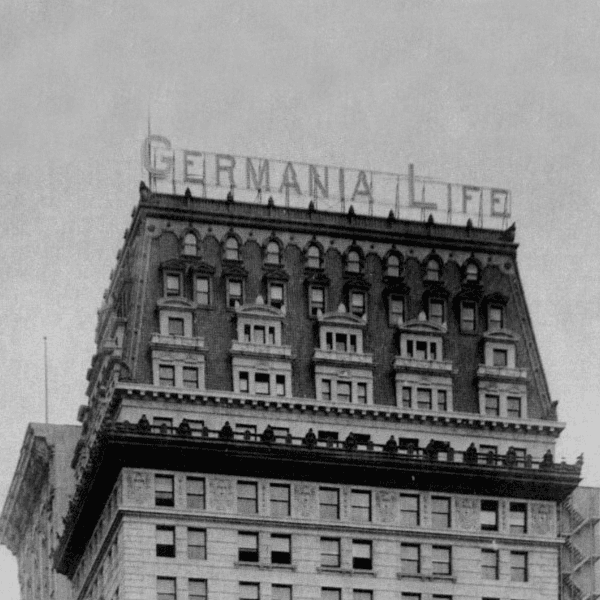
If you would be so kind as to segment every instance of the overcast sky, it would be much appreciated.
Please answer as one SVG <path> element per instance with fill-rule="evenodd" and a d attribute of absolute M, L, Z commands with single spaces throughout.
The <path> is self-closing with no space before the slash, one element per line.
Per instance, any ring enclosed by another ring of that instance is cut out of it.
<path fill-rule="evenodd" d="M 405 172 L 410 161 L 421 175 L 512 189 L 521 274 L 553 398 L 559 401 L 559 418 L 568 423 L 558 455 L 571 462 L 584 451 L 586 485 L 600 485 L 598 434 L 600 287 L 598 274 L 600 158 L 600 4 L 586 1 L 337 1 L 144 1 L 4 0 L 0 13 L 0 189 L 2 206 L 0 280 L 5 283 L 0 299 L 0 504 L 6 495 L 28 421 L 44 420 L 43 336 L 48 336 L 51 422 L 74 422 L 78 406 L 85 402 L 85 374 L 93 354 L 96 314 L 135 202 L 140 178 L 140 145 L 146 133 L 149 106 L 155 132 L 168 136 L 176 146 Z M 16 560 L 2 547 L 0 565 L 3 599 L 18 600 Z"/>

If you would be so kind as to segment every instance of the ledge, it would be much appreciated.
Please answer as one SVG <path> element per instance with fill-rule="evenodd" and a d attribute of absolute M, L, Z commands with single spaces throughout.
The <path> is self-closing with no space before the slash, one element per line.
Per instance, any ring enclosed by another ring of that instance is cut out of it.
<path fill-rule="evenodd" d="M 292 355 L 291 346 L 285 345 L 280 345 L 263 344 L 247 342 L 233 341 L 231 347 L 231 354 L 236 355 L 265 356 L 283 359 L 291 359 Z"/>
<path fill-rule="evenodd" d="M 204 338 L 200 337 L 190 337 L 158 334 L 154 333 L 151 338 L 150 347 L 157 350 L 162 349 L 184 349 L 187 351 L 191 350 L 200 352 L 205 350 Z"/>
<path fill-rule="evenodd" d="M 502 379 L 517 380 L 522 380 L 526 382 L 528 375 L 527 370 L 519 368 L 499 367 L 480 365 L 477 371 L 477 377 L 480 379 L 504 380 Z"/>
<path fill-rule="evenodd" d="M 332 363 L 372 368 L 373 364 L 373 353 L 355 353 L 316 349 L 313 355 L 313 361 L 321 363 Z"/>
<path fill-rule="evenodd" d="M 263 570 L 279 570 L 296 571 L 297 569 L 296 565 L 292 564 L 277 564 L 256 562 L 244 561 L 234 561 L 234 567 L 239 568 L 248 567 Z"/>
<path fill-rule="evenodd" d="M 453 365 L 452 361 L 433 361 L 408 358 L 397 356 L 394 361 L 394 368 L 397 376 L 400 371 L 423 371 L 429 373 L 441 373 L 442 375 L 451 376 L 453 369 Z"/>
<path fill-rule="evenodd" d="M 403 579 L 410 579 L 424 581 L 444 581 L 452 583 L 456 583 L 456 577 L 451 575 L 440 575 L 432 574 L 428 575 L 422 574 L 406 574 L 398 572 L 396 576 L 398 580 Z"/>

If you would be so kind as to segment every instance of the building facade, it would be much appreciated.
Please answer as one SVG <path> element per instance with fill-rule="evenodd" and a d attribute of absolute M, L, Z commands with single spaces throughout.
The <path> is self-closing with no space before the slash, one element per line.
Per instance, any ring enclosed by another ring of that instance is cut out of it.
<path fill-rule="evenodd" d="M 101 308 L 96 335 L 97 351 L 88 374 L 88 404 L 78 411 L 83 431 L 73 459 L 76 488 L 54 558 L 55 569 L 71 581 L 74 600 L 459 600 L 547 600 L 559 597 L 558 504 L 577 486 L 581 466 L 554 463 L 554 445 L 562 429 L 549 395 L 517 268 L 514 228 L 500 231 L 362 216 L 282 207 L 153 193 L 144 185 Z"/>
<path fill-rule="evenodd" d="M 63 528 L 62 519 L 65 515 L 75 487 L 74 473 L 70 466 L 76 445 L 81 435 L 80 427 L 76 425 L 56 425 L 31 423 L 27 429 L 16 470 L 0 518 L 0 540 L 17 558 L 20 587 L 22 600 L 71 600 L 71 583 L 66 577 L 57 573 L 52 566 L 52 556 Z"/>

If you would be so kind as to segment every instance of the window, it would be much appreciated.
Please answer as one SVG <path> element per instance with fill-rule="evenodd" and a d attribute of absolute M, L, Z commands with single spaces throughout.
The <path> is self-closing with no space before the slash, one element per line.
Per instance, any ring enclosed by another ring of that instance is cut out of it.
<path fill-rule="evenodd" d="M 496 330 L 504 328 L 504 308 L 499 305 L 490 305 L 488 308 L 488 330 Z"/>
<path fill-rule="evenodd" d="M 351 402 L 351 382 L 337 381 L 337 400 L 341 402 Z"/>
<path fill-rule="evenodd" d="M 389 277 L 396 278 L 400 277 L 400 260 L 398 256 L 394 254 L 390 254 L 387 259 L 386 268 L 386 276 Z"/>
<path fill-rule="evenodd" d="M 232 260 L 236 261 L 240 259 L 239 252 L 239 244 L 236 238 L 231 236 L 226 239 L 225 246 L 225 260 Z"/>
<path fill-rule="evenodd" d="M 334 567 L 339 568 L 341 564 L 340 551 L 340 538 L 321 538 L 320 542 L 321 562 L 321 566 L 328 567 Z"/>
<path fill-rule="evenodd" d="M 280 265 L 280 249 L 279 244 L 275 241 L 271 241 L 266 245 L 265 260 L 265 264 L 274 265 Z"/>
<path fill-rule="evenodd" d="M 238 532 L 238 560 L 244 562 L 259 562 L 259 544 L 258 546 L 259 537 L 258 533 L 252 532 Z"/>
<path fill-rule="evenodd" d="M 319 492 L 320 518 L 326 520 L 335 520 L 339 519 L 339 490 L 334 488 L 328 488 L 320 487 Z"/>
<path fill-rule="evenodd" d="M 284 302 L 284 285 L 279 283 L 269 283 L 269 304 L 274 307 L 279 309 L 283 306 Z"/>
<path fill-rule="evenodd" d="M 429 281 L 440 281 L 440 265 L 437 260 L 431 259 L 427 262 L 426 273 L 426 279 Z"/>
<path fill-rule="evenodd" d="M 509 521 L 509 528 L 511 533 L 522 534 L 527 533 L 527 505 L 524 503 L 510 502 Z"/>
<path fill-rule="evenodd" d="M 176 600 L 176 578 L 157 577 L 157 600 Z"/>
<path fill-rule="evenodd" d="M 271 534 L 271 564 L 291 564 L 291 536 L 287 535 Z"/>
<path fill-rule="evenodd" d="M 350 273 L 360 273 L 360 256 L 358 252 L 354 250 L 348 252 L 346 260 L 346 271 Z"/>
<path fill-rule="evenodd" d="M 420 546 L 411 544 L 401 544 L 401 572 L 405 575 L 415 575 L 420 573 Z"/>
<path fill-rule="evenodd" d="M 309 313 L 312 317 L 318 315 L 318 311 L 325 312 L 325 291 L 323 287 L 319 286 L 310 286 L 309 291 Z"/>
<path fill-rule="evenodd" d="M 432 596 L 432 600 L 452 600 L 452 596 L 448 595 L 441 595 L 435 594 Z"/>
<path fill-rule="evenodd" d="M 168 317 L 168 334 L 176 336 L 184 336 L 184 318 L 178 318 Z"/>
<path fill-rule="evenodd" d="M 499 396 L 495 395 L 491 395 L 487 394 L 489 395 L 485 395 L 485 415 L 494 416 L 499 416 Z"/>
<path fill-rule="evenodd" d="M 423 388 L 417 388 L 417 408 L 421 410 L 432 410 L 432 390 Z"/>
<path fill-rule="evenodd" d="M 206 499 L 205 492 L 205 479 L 203 478 L 188 477 L 186 480 L 187 507 L 194 509 L 205 509 L 205 503 Z"/>
<path fill-rule="evenodd" d="M 210 281 L 208 277 L 204 276 L 197 276 L 196 279 L 195 295 L 195 299 L 198 305 L 205 306 L 210 305 Z"/>
<path fill-rule="evenodd" d="M 402 593 L 401 598 L 401 600 L 421 600 L 421 594 L 417 593 Z"/>
<path fill-rule="evenodd" d="M 272 589 L 271 600 L 292 600 L 292 586 L 284 585 L 277 585 L 272 585 Z"/>
<path fill-rule="evenodd" d="M 167 526 L 156 526 L 156 557 L 175 557 L 175 528 Z"/>
<path fill-rule="evenodd" d="M 259 583 L 250 583 L 241 582 L 239 585 L 239 600 L 260 600 L 260 588 Z"/>
<path fill-rule="evenodd" d="M 518 582 L 528 582 L 528 567 L 527 552 L 516 552 L 514 551 L 510 553 L 511 561 L 511 581 Z"/>
<path fill-rule="evenodd" d="M 183 367 L 182 371 L 183 377 L 183 387 L 193 389 L 197 389 L 199 386 L 199 373 L 198 368 L 194 367 Z"/>
<path fill-rule="evenodd" d="M 448 576 L 452 574 L 451 559 L 451 548 L 443 546 L 433 546 L 432 551 L 432 571 L 433 575 L 437 575 Z"/>
<path fill-rule="evenodd" d="M 159 365 L 159 385 L 165 387 L 175 387 L 175 367 L 168 365 Z"/>
<path fill-rule="evenodd" d="M 372 591 L 364 590 L 355 590 L 357 589 L 353 590 L 353 596 L 352 600 L 372 600 L 373 598 L 373 593 Z"/>
<path fill-rule="evenodd" d="M 350 313 L 357 316 L 361 317 L 365 314 L 366 308 L 366 302 L 365 293 L 363 292 L 352 291 L 350 294 Z"/>
<path fill-rule="evenodd" d="M 428 320 L 432 323 L 439 325 L 443 325 L 444 321 L 444 303 L 442 300 L 434 299 L 430 299 L 428 309 L 429 307 Z"/>
<path fill-rule="evenodd" d="M 401 494 L 401 525 L 407 527 L 418 527 L 420 522 L 419 499 L 419 495 L 413 495 Z"/>
<path fill-rule="evenodd" d="M 290 486 L 285 484 L 271 484 L 270 489 L 270 512 L 271 516 L 283 517 L 284 516 L 290 516 Z"/>
<path fill-rule="evenodd" d="M 405 408 L 412 408 L 412 389 L 409 387 L 403 387 L 402 390 L 402 407 Z"/>
<path fill-rule="evenodd" d="M 239 375 L 239 386 L 240 392 L 249 392 L 249 376 L 248 372 L 240 372 Z"/>
<path fill-rule="evenodd" d="M 429 360 L 436 361 L 438 353 L 437 350 L 438 345 L 437 342 L 428 342 L 424 341 L 406 340 L 406 353 L 409 358 L 414 358 L 418 360 Z"/>
<path fill-rule="evenodd" d="M 389 299 L 388 310 L 388 324 L 391 326 L 395 326 L 399 323 L 404 322 L 404 297 L 397 295 L 390 295 Z"/>
<path fill-rule="evenodd" d="M 492 363 L 494 367 L 506 367 L 508 364 L 508 351 L 504 349 L 500 349 L 494 348 L 492 351 Z"/>
<path fill-rule="evenodd" d="M 481 530 L 488 531 L 498 531 L 498 501 L 494 500 L 481 500 Z"/>
<path fill-rule="evenodd" d="M 188 579 L 188 600 L 208 600 L 207 582 L 206 580 L 198 579 Z"/>
<path fill-rule="evenodd" d="M 190 233 L 185 234 L 183 244 L 183 254 L 189 256 L 196 256 L 197 252 L 197 241 L 196 237 L 193 233 L 189 232 Z"/>
<path fill-rule="evenodd" d="M 155 475 L 155 506 L 174 506 L 174 481 L 173 476 Z"/>
<path fill-rule="evenodd" d="M 462 302 L 460 308 L 460 327 L 463 332 L 474 332 L 476 328 L 476 304 L 473 302 Z"/>
<path fill-rule="evenodd" d="M 236 304 L 243 304 L 243 285 L 241 280 L 233 279 L 227 279 L 227 304 L 229 308 L 235 308 Z"/>
<path fill-rule="evenodd" d="M 499 568 L 498 551 L 492 550 L 482 549 L 481 557 L 482 575 L 483 579 L 491 580 L 495 580 L 499 579 Z"/>
<path fill-rule="evenodd" d="M 255 373 L 255 393 L 263 395 L 270 395 L 270 381 L 269 374 L 263 373 Z"/>
<path fill-rule="evenodd" d="M 509 396 L 507 399 L 507 416 L 510 418 L 522 418 L 522 405 L 520 397 L 515 397 Z"/>
<path fill-rule="evenodd" d="M 285 376 L 283 375 L 276 375 L 276 395 L 282 397 L 286 395 L 286 389 Z"/>
<path fill-rule="evenodd" d="M 332 399 L 331 392 L 331 380 L 327 379 L 323 379 L 322 381 L 321 390 L 321 399 L 325 401 L 329 401 Z"/>
<path fill-rule="evenodd" d="M 257 484 L 253 482 L 244 482 L 238 481 L 237 486 L 237 500 L 238 512 L 242 514 L 258 514 L 258 493 Z"/>
<path fill-rule="evenodd" d="M 306 266 L 309 268 L 319 269 L 321 266 L 321 258 L 320 251 L 319 247 L 315 245 L 310 245 L 307 251 L 307 259 Z"/>
<path fill-rule="evenodd" d="M 447 392 L 444 390 L 438 390 L 437 393 L 437 410 L 440 411 L 444 412 L 448 411 L 448 409 Z"/>
<path fill-rule="evenodd" d="M 352 542 L 352 565 L 354 569 L 366 569 L 368 570 L 372 569 L 372 541 L 354 540 Z"/>
<path fill-rule="evenodd" d="M 176 273 L 174 274 L 167 274 L 165 281 L 165 295 L 168 297 L 176 297 L 182 295 L 182 278 L 181 274 Z"/>
<path fill-rule="evenodd" d="M 451 521 L 450 498 L 432 496 L 432 527 L 436 529 L 445 529 L 451 527 Z"/>
<path fill-rule="evenodd" d="M 205 560 L 207 555 L 206 544 L 206 531 L 203 529 L 188 528 L 188 559 Z"/>
<path fill-rule="evenodd" d="M 367 384 L 365 383 L 357 383 L 356 388 L 357 393 L 357 397 L 356 400 L 358 404 L 367 404 Z"/>
<path fill-rule="evenodd" d="M 465 270 L 465 281 L 470 282 L 477 282 L 479 278 L 479 271 L 478 266 L 474 263 L 468 263 Z"/>
<path fill-rule="evenodd" d="M 341 589 L 337 588 L 321 588 L 321 600 L 341 600 Z"/>

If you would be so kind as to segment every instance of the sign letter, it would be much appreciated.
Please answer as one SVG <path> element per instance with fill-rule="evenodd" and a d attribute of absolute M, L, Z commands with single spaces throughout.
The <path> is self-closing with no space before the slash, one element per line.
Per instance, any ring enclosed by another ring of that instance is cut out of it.
<path fill-rule="evenodd" d="M 246 158 L 246 177 L 247 189 L 252 189 L 251 184 L 253 185 L 254 189 L 258 191 L 260 189 L 261 191 L 270 192 L 270 170 L 269 161 L 266 159 L 259 161 L 259 170 L 258 177 L 251 158 Z M 263 178 L 264 176 L 265 183 L 263 187 Z"/>
<path fill-rule="evenodd" d="M 497 189 L 491 189 L 491 216 L 510 216 L 508 203 L 508 199 L 509 195 L 507 190 Z"/>
<path fill-rule="evenodd" d="M 312 197 L 317 198 L 319 190 L 323 198 L 328 199 L 329 197 L 329 187 L 328 168 L 327 166 L 323 167 L 324 171 L 324 178 L 322 183 L 316 166 L 310 164 L 309 169 L 309 192 Z"/>
<path fill-rule="evenodd" d="M 373 198 L 371 192 L 370 186 L 367 180 L 366 172 L 361 170 L 358 174 L 357 181 L 351 198 L 351 202 L 354 202 L 357 196 L 366 196 L 372 204 Z"/>
<path fill-rule="evenodd" d="M 282 182 L 279 190 L 280 194 L 285 188 L 286 198 L 289 194 L 290 188 L 293 188 L 298 195 L 302 195 L 300 187 L 297 180 L 297 176 L 293 165 L 290 161 L 286 165 L 284 172 L 282 176 Z"/>
<path fill-rule="evenodd" d="M 195 151 L 187 150 L 183 150 L 183 174 L 184 182 L 197 183 L 204 183 L 203 163 L 198 159 L 202 159 L 202 153 Z M 202 177 L 200 174 L 202 171 Z"/>
<path fill-rule="evenodd" d="M 229 187 L 235 187 L 234 174 L 234 170 L 236 163 L 235 157 L 231 155 L 217 154 L 216 157 L 216 186 L 221 186 L 220 175 L 222 171 L 228 173 L 229 181 Z M 221 164 L 221 161 L 228 161 L 224 164 Z"/>
<path fill-rule="evenodd" d="M 468 213 L 468 202 L 473 200 L 476 198 L 476 194 L 479 194 L 481 191 L 479 187 L 471 186 L 462 186 L 463 208 L 463 213 Z"/>
<path fill-rule="evenodd" d="M 158 135 L 149 135 L 144 141 L 142 145 L 142 160 L 144 167 L 150 175 L 159 178 L 166 178 L 173 167 L 173 155 L 171 151 L 171 144 L 168 138 Z M 152 150 L 153 142 L 161 144 L 165 152 L 155 152 L 152 158 Z M 153 163 L 153 157 L 155 164 L 157 159 L 165 166 L 159 167 Z"/>

